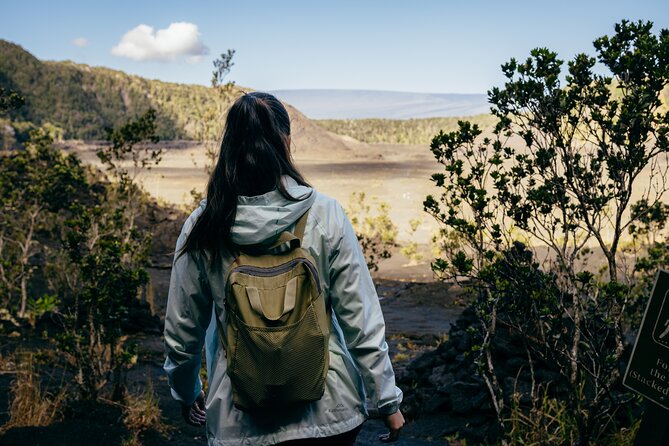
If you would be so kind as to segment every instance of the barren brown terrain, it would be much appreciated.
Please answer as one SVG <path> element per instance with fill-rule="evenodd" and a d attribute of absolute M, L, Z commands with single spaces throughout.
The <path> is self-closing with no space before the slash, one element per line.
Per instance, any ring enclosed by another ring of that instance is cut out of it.
<path fill-rule="evenodd" d="M 296 163 L 307 179 L 317 190 L 338 200 L 346 208 L 353 193 L 365 192 L 367 202 L 374 210 L 378 203 L 385 202 L 390 205 L 390 217 L 399 228 L 398 239 L 400 243 L 412 240 L 417 242 L 425 260 L 416 265 L 411 263 L 396 250 L 396 254 L 389 260 L 381 263 L 378 276 L 414 280 L 431 280 L 432 276 L 429 266 L 431 237 L 437 229 L 436 222 L 423 211 L 423 201 L 428 194 L 437 192 L 429 178 L 439 167 L 427 146 L 388 144 L 368 144 L 325 131 L 291 108 L 293 135 L 291 149 Z M 204 167 L 207 161 L 205 144 L 188 141 L 160 142 L 165 151 L 159 165 L 149 171 L 139 172 L 139 177 L 147 191 L 165 202 L 182 206 L 188 210 L 194 206 L 190 190 L 204 191 L 207 179 Z M 65 142 L 63 146 L 78 153 L 82 160 L 100 167 L 99 161 L 95 153 L 101 143 Z M 419 219 L 421 223 L 416 232 L 411 235 L 409 223 L 411 219 Z"/>

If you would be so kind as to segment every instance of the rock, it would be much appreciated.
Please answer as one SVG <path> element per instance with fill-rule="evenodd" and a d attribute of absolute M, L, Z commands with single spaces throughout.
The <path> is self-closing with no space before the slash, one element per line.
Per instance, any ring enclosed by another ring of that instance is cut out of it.
<path fill-rule="evenodd" d="M 465 332 L 464 332 L 462 336 L 458 342 L 456 347 L 458 351 L 465 352 L 467 352 L 471 350 L 472 344 L 472 338 L 470 334 Z"/>
<path fill-rule="evenodd" d="M 448 349 L 444 349 L 441 353 L 440 351 L 440 355 L 442 359 L 445 363 L 449 363 L 453 362 L 457 355 L 457 352 L 452 348 Z"/>
<path fill-rule="evenodd" d="M 520 394 L 520 403 L 524 405 L 531 403 L 530 393 L 531 395 L 531 382 L 523 380 L 521 380 L 511 376 L 507 376 L 502 380 L 501 384 L 503 391 L 505 395 L 510 396 L 514 394 Z"/>
<path fill-rule="evenodd" d="M 466 420 L 459 418 L 449 416 L 445 416 L 442 421 L 440 419 L 441 427 L 441 437 L 449 436 L 455 434 L 463 428 L 466 424 Z"/>
<path fill-rule="evenodd" d="M 440 340 L 439 336 L 438 336 L 434 334 L 426 334 L 421 336 L 418 340 L 419 343 L 423 345 L 437 345 Z"/>
<path fill-rule="evenodd" d="M 468 415 L 474 412 L 484 401 L 479 398 L 473 398 L 479 395 L 482 389 L 480 385 L 476 384 L 459 381 L 454 383 L 446 389 L 445 389 L 449 394 L 452 412 L 459 415 Z"/>
<path fill-rule="evenodd" d="M 528 367 L 527 357 L 522 357 L 513 357 L 506 360 L 503 364 L 505 368 L 512 371 L 516 371 L 521 368 Z"/>
<path fill-rule="evenodd" d="M 479 321 L 473 308 L 469 306 L 451 328 L 448 341 L 442 343 L 433 351 L 420 356 L 408 364 L 406 373 L 402 375 L 401 385 L 406 392 L 404 406 L 412 416 L 438 413 L 442 431 L 442 437 L 457 434 L 475 444 L 482 442 L 496 443 L 502 433 L 499 428 L 489 392 L 475 360 L 478 354 L 470 350 L 479 340 L 476 333 L 469 333 L 467 328 L 478 327 Z M 521 404 L 528 402 L 531 388 L 531 376 L 523 341 L 516 332 L 500 327 L 493 341 L 492 352 L 498 380 L 507 399 L 515 392 L 519 393 Z M 548 391 L 559 395 L 563 381 L 551 364 L 535 361 L 535 382 L 554 382 Z M 425 343 L 430 340 L 421 338 Z"/>
<path fill-rule="evenodd" d="M 485 426 L 490 423 L 491 419 L 490 414 L 482 413 L 480 412 L 467 417 L 467 424 L 472 427 L 476 427 Z"/>
<path fill-rule="evenodd" d="M 479 410 L 484 406 L 484 404 L 490 400 L 490 396 L 486 388 L 482 388 L 475 396 L 470 399 L 470 402 L 473 407 Z M 483 425 L 483 422 L 479 423 Z"/>
<path fill-rule="evenodd" d="M 148 303 L 137 300 L 133 300 L 128 312 L 128 316 L 126 320 L 123 321 L 123 331 L 130 334 L 140 332 L 160 334 L 162 330 L 160 319 L 158 316 L 151 313 L 150 305 Z"/>
<path fill-rule="evenodd" d="M 560 373 L 554 370 L 550 370 L 545 368 L 539 368 L 535 370 L 535 378 L 537 382 L 545 383 L 552 382 L 557 382 L 561 381 L 562 377 Z"/>
<path fill-rule="evenodd" d="M 430 397 L 427 401 L 423 406 L 423 410 L 427 413 L 434 413 L 442 410 L 446 408 L 450 400 L 448 394 L 437 393 Z"/>
<path fill-rule="evenodd" d="M 417 358 L 410 363 L 406 368 L 410 371 L 424 371 L 433 367 L 436 363 L 436 356 L 433 352 L 429 352 Z"/>
<path fill-rule="evenodd" d="M 479 427 L 463 427 L 460 432 L 469 439 L 476 443 L 481 443 L 485 440 L 486 434 L 486 430 Z"/>
<path fill-rule="evenodd" d="M 433 386 L 438 388 L 444 384 L 444 380 L 447 375 L 450 375 L 451 383 L 453 379 L 453 374 L 447 374 L 445 373 L 446 365 L 440 365 L 433 368 L 428 378 L 428 382 Z"/>
<path fill-rule="evenodd" d="M 406 392 L 401 405 L 401 409 L 405 417 L 409 420 L 415 418 L 419 415 L 419 404 L 416 400 L 416 394 L 414 393 L 406 394 Z"/>

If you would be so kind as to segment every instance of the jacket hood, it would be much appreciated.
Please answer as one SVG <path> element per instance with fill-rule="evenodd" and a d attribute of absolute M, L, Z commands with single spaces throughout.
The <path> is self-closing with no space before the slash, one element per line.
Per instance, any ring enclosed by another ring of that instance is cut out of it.
<path fill-rule="evenodd" d="M 262 244 L 273 241 L 278 235 L 292 226 L 312 205 L 316 197 L 315 191 L 309 187 L 299 185 L 292 177 L 284 176 L 282 180 L 290 196 L 294 197 L 298 201 L 292 201 L 282 196 L 280 192 L 276 189 L 265 194 L 257 196 L 239 196 L 236 218 L 231 230 L 232 242 L 239 245 L 249 245 Z M 203 210 L 206 205 L 206 199 L 199 204 Z"/>

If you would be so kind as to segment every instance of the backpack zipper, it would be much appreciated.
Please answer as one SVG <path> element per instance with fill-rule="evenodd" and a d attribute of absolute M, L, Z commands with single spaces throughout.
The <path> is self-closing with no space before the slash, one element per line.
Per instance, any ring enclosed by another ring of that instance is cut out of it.
<path fill-rule="evenodd" d="M 318 294 L 321 294 L 321 286 L 318 272 L 315 266 L 309 261 L 305 259 L 294 259 L 286 263 L 273 267 L 265 268 L 247 265 L 234 268 L 231 273 L 237 272 L 259 277 L 269 277 L 289 271 L 298 263 L 304 263 L 312 273 L 316 280 Z"/>

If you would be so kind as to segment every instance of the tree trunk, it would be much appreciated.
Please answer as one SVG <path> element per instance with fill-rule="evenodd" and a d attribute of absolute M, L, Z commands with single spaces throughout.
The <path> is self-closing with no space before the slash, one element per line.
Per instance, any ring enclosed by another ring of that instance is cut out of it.
<path fill-rule="evenodd" d="M 22 270 L 21 279 L 21 304 L 20 306 L 19 317 L 24 318 L 26 313 L 28 294 L 27 287 L 30 274 L 30 268 L 29 264 L 30 256 L 30 249 L 33 242 L 32 238 L 34 233 L 35 226 L 37 218 L 41 210 L 41 207 L 37 206 L 30 215 L 30 223 L 23 243 L 21 247 L 22 254 L 21 257 L 21 266 Z"/>
<path fill-rule="evenodd" d="M 609 277 L 611 282 L 617 282 L 617 266 L 615 256 L 615 251 L 611 251 L 607 257 L 609 272 Z"/>
<path fill-rule="evenodd" d="M 21 279 L 21 303 L 19 313 L 19 317 L 24 318 L 26 314 L 27 298 L 28 298 L 27 287 L 27 273 L 24 272 Z"/>

